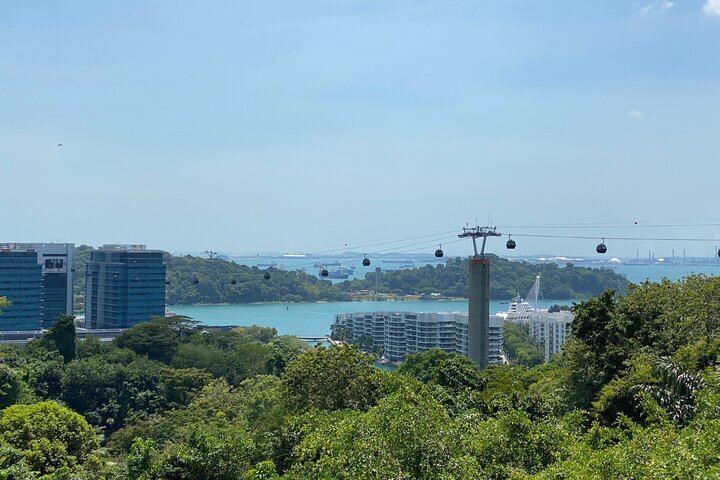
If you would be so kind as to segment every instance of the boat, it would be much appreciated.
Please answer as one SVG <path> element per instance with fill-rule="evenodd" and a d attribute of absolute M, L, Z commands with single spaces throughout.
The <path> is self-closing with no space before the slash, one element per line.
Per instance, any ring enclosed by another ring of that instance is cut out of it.
<path fill-rule="evenodd" d="M 270 263 L 258 263 L 257 266 L 260 267 L 273 267 L 277 266 L 277 262 L 272 262 Z"/>
<path fill-rule="evenodd" d="M 382 260 L 382 263 L 391 264 L 414 264 L 414 260 L 411 258 L 407 258 L 403 259 L 390 259 Z"/>
<path fill-rule="evenodd" d="M 327 278 L 334 279 L 348 279 L 349 276 L 354 274 L 354 269 L 340 265 L 334 270 L 329 270 Z"/>
<path fill-rule="evenodd" d="M 313 266 L 317 268 L 320 267 L 335 266 L 339 266 L 341 265 L 340 262 L 336 261 L 331 261 L 327 262 L 316 262 Z"/>
<path fill-rule="evenodd" d="M 285 258 L 305 258 L 307 255 L 303 253 L 286 253 L 282 255 Z"/>
<path fill-rule="evenodd" d="M 517 320 L 528 320 L 536 313 L 544 310 L 537 308 L 538 299 L 540 290 L 540 276 L 538 275 L 533 285 L 525 298 L 517 296 L 511 301 L 507 310 L 495 313 L 497 317 L 510 321 Z"/>
<path fill-rule="evenodd" d="M 505 320 L 526 320 L 530 318 L 532 314 L 536 312 L 536 309 L 532 307 L 530 303 L 521 297 L 517 296 L 511 301 L 507 310 L 498 312 L 496 313 L 496 317 L 499 317 Z"/>

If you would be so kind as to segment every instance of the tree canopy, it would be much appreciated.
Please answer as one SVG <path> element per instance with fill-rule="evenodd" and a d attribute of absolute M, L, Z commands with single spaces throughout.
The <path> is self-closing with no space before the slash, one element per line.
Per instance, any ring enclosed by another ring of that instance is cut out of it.
<path fill-rule="evenodd" d="M 678 281 L 647 282 L 632 286 L 623 295 L 608 291 L 574 306 L 573 337 L 549 363 L 534 365 L 536 356 L 525 332 L 507 328 L 505 349 L 513 363 L 480 370 L 469 359 L 435 349 L 413 354 L 394 372 L 381 371 L 373 365 L 374 357 L 351 346 L 315 348 L 265 327 L 248 327 L 219 332 L 182 318 L 159 319 L 127 331 L 125 337 L 109 344 L 90 339 L 76 343 L 74 358 L 64 358 L 53 333 L 22 348 L 0 345 L 0 479 L 39 480 L 299 479 L 314 478 L 362 479 L 669 478 L 717 478 L 717 453 L 720 449 L 720 300 L 720 278 L 694 276 Z"/>

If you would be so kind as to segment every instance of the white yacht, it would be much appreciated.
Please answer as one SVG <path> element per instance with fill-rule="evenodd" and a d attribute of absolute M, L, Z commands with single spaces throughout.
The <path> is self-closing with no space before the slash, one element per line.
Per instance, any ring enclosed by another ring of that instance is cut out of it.
<path fill-rule="evenodd" d="M 535 282 L 525 298 L 520 297 L 518 296 L 513 299 L 506 311 L 501 311 L 496 313 L 496 317 L 499 317 L 509 321 L 518 320 L 526 320 L 536 313 L 544 310 L 538 309 L 537 306 L 540 288 L 540 276 L 538 275 Z"/>

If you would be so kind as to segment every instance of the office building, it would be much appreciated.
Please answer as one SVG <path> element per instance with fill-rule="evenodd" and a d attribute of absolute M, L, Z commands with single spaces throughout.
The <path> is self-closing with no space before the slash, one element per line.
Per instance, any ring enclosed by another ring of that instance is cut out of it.
<path fill-rule="evenodd" d="M 146 250 L 144 245 L 106 245 L 92 252 L 86 268 L 86 320 L 85 325 L 89 328 L 128 328 L 157 316 L 165 316 L 165 284 L 166 268 L 163 252 L 156 250 Z"/>
<path fill-rule="evenodd" d="M 73 314 L 73 286 L 74 244 L 36 243 L 0 243 L 0 296 L 7 297 L 11 304 L 0 317 L 0 330 L 37 330 L 50 327 L 60 314 Z"/>
<path fill-rule="evenodd" d="M 383 353 L 392 362 L 402 361 L 406 354 L 422 352 L 436 347 L 447 352 L 468 356 L 468 315 L 463 313 L 407 312 L 374 312 L 363 313 L 337 314 L 331 328 L 333 338 L 361 345 L 364 349 Z M 488 360 L 490 364 L 501 364 L 502 346 L 502 319 L 490 318 L 490 351 Z"/>

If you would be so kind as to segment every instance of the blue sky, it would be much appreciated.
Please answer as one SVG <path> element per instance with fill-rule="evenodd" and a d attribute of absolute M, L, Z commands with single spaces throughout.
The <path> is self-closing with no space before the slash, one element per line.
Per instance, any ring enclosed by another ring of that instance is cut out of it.
<path fill-rule="evenodd" d="M 720 223 L 717 200 L 720 144 L 720 0 L 580 2 L 576 1 L 344 0 L 238 2 L 132 1 L 54 1 L 0 3 L 0 222 L 3 241 L 67 241 L 93 244 L 127 242 L 175 251 L 219 250 L 228 252 L 315 251 L 446 231 L 489 218 L 506 232 L 562 235 L 720 238 L 720 227 L 638 229 L 635 224 Z M 642 241 L 609 241 L 610 254 L 629 255 L 652 248 L 664 256 L 673 248 L 704 256 L 714 247 L 712 243 Z M 518 238 L 518 253 L 591 254 L 596 240 Z M 523 230 L 520 226 L 583 223 L 628 226 L 573 230 Z M 469 253 L 467 243 L 448 244 L 448 253 Z"/>

